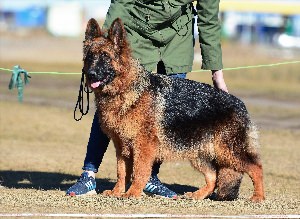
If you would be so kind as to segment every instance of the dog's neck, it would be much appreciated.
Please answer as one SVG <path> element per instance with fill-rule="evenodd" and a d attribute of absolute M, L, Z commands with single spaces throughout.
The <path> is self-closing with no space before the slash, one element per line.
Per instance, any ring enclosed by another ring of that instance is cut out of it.
<path fill-rule="evenodd" d="M 101 91 L 95 92 L 96 100 L 100 100 L 100 104 L 104 107 L 108 104 L 112 102 L 120 102 L 121 107 L 120 108 L 120 112 L 125 112 L 133 106 L 142 94 L 144 89 L 150 85 L 149 77 L 146 76 L 149 74 L 139 62 L 138 60 L 131 58 L 130 61 L 130 69 L 124 69 L 123 72 L 118 72 L 119 75 L 109 84 L 105 86 Z M 99 103 L 95 104 L 99 106 Z"/>

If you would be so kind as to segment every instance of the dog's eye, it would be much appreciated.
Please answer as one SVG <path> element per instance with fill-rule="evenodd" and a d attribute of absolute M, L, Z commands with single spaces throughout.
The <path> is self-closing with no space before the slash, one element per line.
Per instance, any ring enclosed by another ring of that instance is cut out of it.
<path fill-rule="evenodd" d="M 105 52 L 102 52 L 100 55 L 101 58 L 109 58 L 109 54 Z"/>
<path fill-rule="evenodd" d="M 108 56 L 110 55 L 104 52 L 100 54 L 99 58 L 104 62 L 110 62 L 111 60 L 110 56 Z"/>
<path fill-rule="evenodd" d="M 89 51 L 85 58 L 86 61 L 90 62 L 94 60 L 93 54 L 90 52 Z"/>

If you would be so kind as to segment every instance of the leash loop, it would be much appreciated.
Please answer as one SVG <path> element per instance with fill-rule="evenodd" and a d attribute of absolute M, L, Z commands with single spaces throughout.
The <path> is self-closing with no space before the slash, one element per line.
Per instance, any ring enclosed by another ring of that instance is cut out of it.
<path fill-rule="evenodd" d="M 92 93 L 92 92 L 88 86 L 85 80 L 84 72 L 82 68 L 82 73 L 80 85 L 78 97 L 76 105 L 74 109 L 74 118 L 76 121 L 80 121 L 81 120 L 83 116 L 87 114 L 89 110 L 89 94 Z M 87 103 L 85 111 L 84 109 L 84 91 L 87 95 L 86 99 Z M 77 108 L 78 108 L 81 114 L 82 115 L 78 118 L 76 118 L 76 114 Z"/>

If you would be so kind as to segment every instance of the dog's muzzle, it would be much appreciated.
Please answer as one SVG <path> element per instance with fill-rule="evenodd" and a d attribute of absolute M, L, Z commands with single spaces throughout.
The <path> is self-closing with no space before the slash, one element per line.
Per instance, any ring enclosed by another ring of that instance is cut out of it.
<path fill-rule="evenodd" d="M 101 85 L 105 85 L 108 80 L 108 76 L 107 76 L 103 79 L 99 79 L 97 72 L 93 70 L 89 70 L 91 71 L 88 71 L 88 75 L 89 79 L 91 82 L 91 87 L 95 89 L 96 88 L 97 88 Z"/>

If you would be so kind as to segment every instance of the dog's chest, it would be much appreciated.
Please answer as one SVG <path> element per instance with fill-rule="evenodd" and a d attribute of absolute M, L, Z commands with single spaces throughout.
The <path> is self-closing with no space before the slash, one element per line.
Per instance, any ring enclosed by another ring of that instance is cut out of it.
<path fill-rule="evenodd" d="M 117 134 L 121 139 L 134 139 L 145 125 L 145 123 L 148 123 L 149 118 L 150 104 L 147 95 L 138 96 L 134 93 L 126 93 L 125 95 L 119 96 L 109 99 L 104 99 L 98 102 L 97 106 L 100 114 L 99 116 L 101 124 L 108 132 Z"/>

